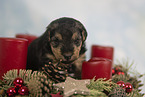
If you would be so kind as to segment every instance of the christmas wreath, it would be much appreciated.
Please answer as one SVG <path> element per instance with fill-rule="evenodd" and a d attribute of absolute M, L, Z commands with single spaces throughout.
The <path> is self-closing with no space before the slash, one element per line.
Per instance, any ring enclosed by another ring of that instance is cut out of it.
<path fill-rule="evenodd" d="M 107 80 L 102 78 L 95 80 L 95 77 L 91 80 L 77 80 L 65 75 L 65 81 L 63 82 L 57 82 L 57 83 L 48 77 L 47 73 L 43 72 L 36 71 L 32 72 L 32 70 L 14 69 L 9 71 L 3 76 L 3 80 L 0 80 L 0 96 L 3 97 L 12 97 L 14 96 L 19 97 L 23 96 L 28 97 L 50 97 L 55 95 L 59 95 L 59 97 L 69 97 L 67 96 L 74 97 L 117 97 L 143 97 L 144 93 L 140 93 L 141 89 L 139 88 L 143 86 L 142 81 L 138 79 L 144 76 L 138 73 L 131 74 L 133 62 L 130 66 L 128 61 L 125 62 L 121 63 L 120 63 L 113 66 L 112 73 L 112 79 Z"/>

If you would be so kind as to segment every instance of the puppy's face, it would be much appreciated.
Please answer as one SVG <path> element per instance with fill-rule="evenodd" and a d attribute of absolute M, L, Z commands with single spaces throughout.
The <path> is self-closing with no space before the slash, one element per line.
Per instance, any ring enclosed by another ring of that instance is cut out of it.
<path fill-rule="evenodd" d="M 80 31 L 74 27 L 75 28 L 71 27 L 73 28 L 58 28 L 54 30 L 50 33 L 50 43 L 51 49 L 56 59 L 57 60 L 61 60 L 62 62 L 68 64 L 66 63 L 70 63 L 77 59 L 79 57 L 80 49 L 81 51 L 82 42 L 83 38 Z"/>

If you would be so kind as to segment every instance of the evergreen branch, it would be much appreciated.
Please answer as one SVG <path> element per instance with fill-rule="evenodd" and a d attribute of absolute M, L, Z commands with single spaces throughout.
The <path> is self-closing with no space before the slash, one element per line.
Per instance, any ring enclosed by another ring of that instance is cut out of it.
<path fill-rule="evenodd" d="M 32 72 L 32 70 L 27 70 L 19 69 L 21 70 L 15 69 L 11 70 L 10 70 L 3 76 L 4 82 L 6 82 L 4 85 L 3 83 L 1 88 L 5 90 L 6 90 L 11 87 L 14 87 L 13 84 L 14 79 L 19 77 L 23 79 L 24 83 L 24 85 L 28 87 L 30 93 L 29 97 L 41 97 L 45 94 L 48 94 L 48 96 L 52 88 L 51 85 L 52 87 L 52 82 L 50 82 L 50 81 L 45 74 L 42 73 L 44 72 L 40 72 L 36 71 Z M 43 89 L 44 88 L 46 89 Z"/>
<path fill-rule="evenodd" d="M 119 86 L 115 83 L 110 80 L 112 79 L 108 80 L 104 79 L 106 78 L 102 79 L 104 78 L 100 78 L 95 81 L 95 79 L 92 79 L 90 83 L 87 87 L 89 88 L 87 89 L 93 90 L 97 90 L 101 92 L 105 91 L 104 90 L 108 92 L 109 92 L 114 88 L 112 87 L 117 87 Z"/>

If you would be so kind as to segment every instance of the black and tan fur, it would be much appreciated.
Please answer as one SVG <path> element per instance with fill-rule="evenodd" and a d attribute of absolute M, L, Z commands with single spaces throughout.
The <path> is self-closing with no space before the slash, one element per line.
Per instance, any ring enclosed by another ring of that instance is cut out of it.
<path fill-rule="evenodd" d="M 62 17 L 64 18 L 60 18 L 53 21 L 49 24 L 44 34 L 32 42 L 29 46 L 28 50 L 27 65 L 27 69 L 38 70 L 44 66 L 44 64 L 49 64 L 47 63 L 52 62 L 52 64 L 54 64 L 60 61 L 65 64 L 72 64 L 72 68 L 76 75 L 80 77 L 81 73 L 81 67 L 82 63 L 85 59 L 85 54 L 86 50 L 85 41 L 87 36 L 87 32 L 84 26 L 79 21 L 72 18 Z"/>

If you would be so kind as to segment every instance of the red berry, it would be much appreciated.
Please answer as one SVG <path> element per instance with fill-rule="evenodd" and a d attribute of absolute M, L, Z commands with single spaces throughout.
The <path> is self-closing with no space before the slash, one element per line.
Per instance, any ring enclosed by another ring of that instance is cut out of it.
<path fill-rule="evenodd" d="M 122 81 L 118 81 L 117 83 L 120 87 L 125 88 L 125 83 Z"/>
<path fill-rule="evenodd" d="M 116 74 L 115 73 L 115 70 L 113 68 L 112 70 L 112 75 Z"/>
<path fill-rule="evenodd" d="M 120 71 L 122 68 L 120 66 L 116 66 L 115 69 L 116 71 Z"/>
<path fill-rule="evenodd" d="M 18 91 L 19 95 L 29 95 L 29 91 L 27 87 L 26 86 L 22 86 Z"/>
<path fill-rule="evenodd" d="M 14 87 L 10 87 L 7 91 L 7 96 L 10 97 L 14 97 L 14 96 L 16 93 L 16 89 Z"/>
<path fill-rule="evenodd" d="M 124 75 L 124 72 L 117 72 L 118 75 L 122 75 L 120 74 Z"/>
<path fill-rule="evenodd" d="M 125 85 L 126 92 L 129 93 L 131 92 L 133 88 L 132 84 L 127 82 Z"/>
<path fill-rule="evenodd" d="M 17 88 L 23 87 L 22 86 L 24 82 L 22 78 L 16 78 L 13 82 L 14 86 Z"/>

